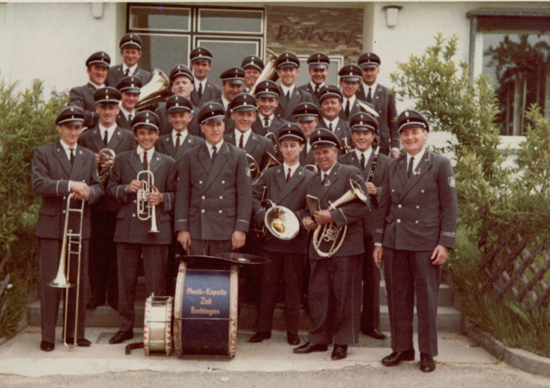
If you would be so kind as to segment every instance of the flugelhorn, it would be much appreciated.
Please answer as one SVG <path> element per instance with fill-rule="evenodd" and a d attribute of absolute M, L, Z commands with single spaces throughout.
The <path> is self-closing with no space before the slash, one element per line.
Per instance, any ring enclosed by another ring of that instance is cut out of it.
<path fill-rule="evenodd" d="M 151 205 L 149 195 L 154 189 L 154 175 L 148 168 L 147 170 L 143 170 L 138 173 L 136 180 L 142 181 L 142 185 L 137 194 L 137 215 L 139 220 L 144 221 L 151 219 L 151 228 L 149 233 L 159 233 L 156 221 L 156 206 Z M 146 179 L 140 179 L 144 175 Z"/>
<path fill-rule="evenodd" d="M 347 230 L 347 224 L 340 228 L 336 226 L 334 222 L 322 225 L 318 225 L 314 233 L 312 242 L 315 250 L 319 256 L 328 258 L 336 254 L 343 244 Z M 367 205 L 367 199 L 366 195 L 358 183 L 354 180 L 350 180 L 351 188 L 342 196 L 334 202 L 329 202 L 330 206 L 327 210 L 331 211 L 358 198 Z M 321 246 L 322 244 L 328 247 L 328 251 L 323 251 Z"/>
<path fill-rule="evenodd" d="M 102 183 L 105 183 L 109 176 L 112 169 L 114 165 L 114 160 L 117 154 L 112 150 L 107 148 L 103 148 L 98 152 L 98 156 L 99 160 L 98 167 L 100 169 L 99 176 Z M 110 163 L 107 169 L 103 171 L 102 165 L 106 163 Z"/>
<path fill-rule="evenodd" d="M 154 69 L 152 73 L 152 78 L 147 84 L 142 87 L 138 103 L 136 105 L 136 110 L 141 110 L 151 105 L 167 100 L 171 94 L 169 79 L 163 71 L 159 69 Z"/>
<path fill-rule="evenodd" d="M 50 287 L 65 289 L 65 307 L 64 320 L 63 341 L 65 346 L 69 348 L 76 346 L 77 338 L 80 285 L 82 240 L 82 233 L 85 201 L 82 199 L 80 208 L 71 208 L 71 203 L 74 193 L 71 193 L 67 198 L 65 213 L 65 219 L 59 265 L 56 277 L 48 284 Z M 67 332 L 69 305 L 69 289 L 76 286 L 76 292 L 74 330 L 73 336 L 74 342 L 71 344 L 67 343 L 68 334 Z M 70 282 L 70 263 L 72 254 L 77 255 L 77 278 L 74 284 Z M 70 213 L 77 213 L 80 215 L 79 230 L 76 232 L 69 228 Z"/>

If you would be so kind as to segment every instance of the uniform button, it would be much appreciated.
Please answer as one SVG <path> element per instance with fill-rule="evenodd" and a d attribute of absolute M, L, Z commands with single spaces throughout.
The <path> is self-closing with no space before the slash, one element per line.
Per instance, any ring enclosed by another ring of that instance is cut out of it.
<path fill-rule="evenodd" d="M 205 196 L 202 196 L 202 199 L 205 200 Z"/>
<path fill-rule="evenodd" d="M 225 184 L 225 181 L 223 180 L 222 179 L 221 184 Z"/>
<path fill-rule="evenodd" d="M 219 210 L 220 215 L 222 212 L 222 210 Z"/>
<path fill-rule="evenodd" d="M 134 214 L 131 215 L 134 217 L 136 217 L 136 215 Z"/>
<path fill-rule="evenodd" d="M 424 193 L 426 191 L 422 190 L 421 189 L 421 193 Z"/>
<path fill-rule="evenodd" d="M 198 184 L 202 184 L 202 180 L 198 182 L 200 183 Z"/>
<path fill-rule="evenodd" d="M 65 214 L 66 212 L 66 210 L 63 210 L 62 213 Z"/>
<path fill-rule="evenodd" d="M 398 204 L 398 208 L 402 208 L 402 205 L 400 204 Z"/>
<path fill-rule="evenodd" d="M 65 197 L 64 195 L 63 200 L 66 200 L 66 196 Z"/>
<path fill-rule="evenodd" d="M 200 212 L 205 213 L 205 209 L 201 209 L 203 210 Z"/>
<path fill-rule="evenodd" d="M 395 192 L 395 190 L 393 189 L 390 191 Z"/>
<path fill-rule="evenodd" d="M 137 200 L 134 200 L 134 203 L 137 203 Z"/>
<path fill-rule="evenodd" d="M 419 207 L 417 204 L 416 209 L 420 209 L 420 205 Z"/>
<path fill-rule="evenodd" d="M 397 219 L 397 223 L 401 223 L 401 220 L 399 219 Z"/>
<path fill-rule="evenodd" d="M 418 224 L 420 222 L 417 220 L 416 219 L 415 224 Z"/>
<path fill-rule="evenodd" d="M 220 196 L 219 199 L 222 200 L 223 198 L 223 196 Z"/>

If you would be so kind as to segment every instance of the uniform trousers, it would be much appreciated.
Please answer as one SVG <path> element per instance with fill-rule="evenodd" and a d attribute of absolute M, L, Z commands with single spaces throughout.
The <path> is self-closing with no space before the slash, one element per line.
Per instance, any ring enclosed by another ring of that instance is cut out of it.
<path fill-rule="evenodd" d="M 420 352 L 434 357 L 438 354 L 437 339 L 437 301 L 440 276 L 440 266 L 432 265 L 431 256 L 434 251 L 408 251 L 391 249 L 384 247 L 384 266 L 385 278 L 388 295 L 388 304 L 390 316 L 392 347 L 393 352 L 399 352 L 414 349 L 413 342 L 413 325 L 415 294 L 418 319 L 418 336 Z"/>
<path fill-rule="evenodd" d="M 193 255 L 201 255 L 214 256 L 219 253 L 230 252 L 232 251 L 232 244 L 231 240 L 205 240 L 191 239 L 190 254 Z"/>
<path fill-rule="evenodd" d="M 380 324 L 380 281 L 381 277 L 380 272 L 373 259 L 374 244 L 372 236 L 364 236 L 364 244 L 365 250 L 363 262 L 363 304 L 361 316 L 361 329 L 364 330 L 379 328 Z"/>
<path fill-rule="evenodd" d="M 55 342 L 55 329 L 57 321 L 60 300 L 63 296 L 63 302 L 65 304 L 64 289 L 52 287 L 48 285 L 56 276 L 58 270 L 62 244 L 62 240 L 58 239 L 45 239 L 39 238 L 37 248 L 39 260 L 39 265 L 41 312 L 41 324 L 42 340 L 53 343 Z M 86 307 L 88 268 L 88 261 L 89 239 L 83 239 L 82 243 L 80 271 L 77 339 L 85 339 Z M 69 289 L 69 295 L 67 331 L 67 337 L 74 337 L 76 286 Z M 77 281 L 78 265 L 77 255 L 71 255 L 70 260 L 70 267 L 69 282 L 76 285 Z"/>
<path fill-rule="evenodd" d="M 134 305 L 139 263 L 142 256 L 146 283 L 146 287 L 147 297 L 153 293 L 157 296 L 166 296 L 166 282 L 168 255 L 169 245 L 158 245 L 123 243 L 117 243 L 118 272 L 119 282 L 119 299 L 120 331 L 131 331 L 134 326 L 135 312 Z"/>
<path fill-rule="evenodd" d="M 264 251 L 264 256 L 271 261 L 263 265 L 262 278 L 260 296 L 260 303 L 258 323 L 258 331 L 261 332 L 271 331 L 277 295 L 278 286 L 282 276 L 283 280 L 287 332 L 293 334 L 298 334 L 299 326 L 300 307 L 302 287 L 302 276 L 305 265 L 306 255 L 300 255 L 285 253 Z"/>
<path fill-rule="evenodd" d="M 310 260 L 311 270 L 309 288 L 309 301 L 311 320 L 308 341 L 313 344 L 322 344 L 327 345 L 333 343 L 340 345 L 354 344 L 358 342 L 360 325 L 362 294 L 362 270 L 363 254 L 346 257 L 335 257 L 318 260 Z"/>

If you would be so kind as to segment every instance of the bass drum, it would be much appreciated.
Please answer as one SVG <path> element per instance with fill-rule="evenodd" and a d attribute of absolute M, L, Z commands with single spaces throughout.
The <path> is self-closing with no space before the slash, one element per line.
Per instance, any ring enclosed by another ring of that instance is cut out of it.
<path fill-rule="evenodd" d="M 182 261 L 179 267 L 175 294 L 174 327 L 174 344 L 176 352 L 179 357 L 190 356 L 206 356 L 220 358 L 231 358 L 235 357 L 236 345 L 238 306 L 238 266 L 227 263 L 218 264 L 198 263 L 189 263 Z"/>
<path fill-rule="evenodd" d="M 148 356 L 152 353 L 164 352 L 169 357 L 172 352 L 172 325 L 173 303 L 173 297 L 156 297 L 154 294 L 147 298 L 145 307 L 144 328 L 144 340 L 143 344 L 145 355 Z"/>

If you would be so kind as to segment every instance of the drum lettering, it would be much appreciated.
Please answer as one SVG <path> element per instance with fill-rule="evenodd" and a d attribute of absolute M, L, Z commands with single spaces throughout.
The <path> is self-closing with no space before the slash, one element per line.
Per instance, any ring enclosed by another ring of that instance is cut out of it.
<path fill-rule="evenodd" d="M 212 316 L 213 315 L 220 315 L 220 310 L 216 309 L 212 309 L 200 308 L 196 308 L 193 306 L 191 306 L 191 314 L 196 314 Z"/>
<path fill-rule="evenodd" d="M 207 295 L 218 296 L 226 296 L 228 295 L 228 291 L 224 289 L 214 290 L 208 288 L 206 289 L 206 293 Z"/>
<path fill-rule="evenodd" d="M 201 297 L 201 301 L 200 304 L 203 305 L 211 305 L 212 303 L 212 298 Z"/>
<path fill-rule="evenodd" d="M 187 290 L 187 294 L 196 295 L 203 295 L 205 293 L 203 289 L 194 289 L 190 287 L 188 287 Z"/>

